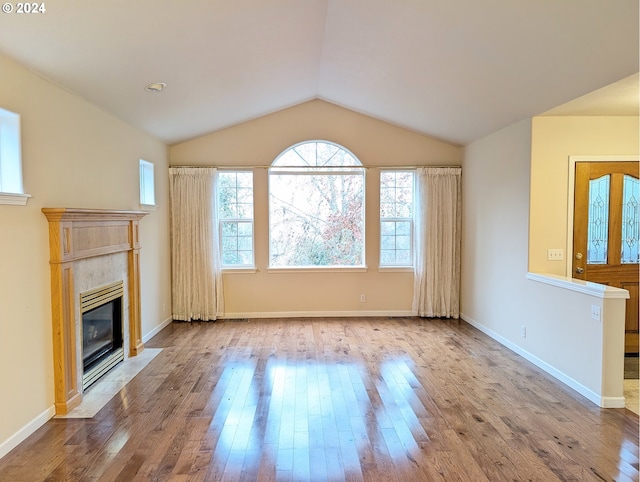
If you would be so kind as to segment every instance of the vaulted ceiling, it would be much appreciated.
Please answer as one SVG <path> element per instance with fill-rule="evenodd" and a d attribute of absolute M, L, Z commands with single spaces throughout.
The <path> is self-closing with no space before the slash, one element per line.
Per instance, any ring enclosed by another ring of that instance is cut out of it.
<path fill-rule="evenodd" d="M 617 113 L 637 116 L 638 90 L 638 65 L 638 0 L 142 0 L 53 0 L 43 2 L 46 12 L 26 14 L 0 13 L 0 51 L 59 85 L 170 144 L 234 125 L 308 100 L 318 98 L 432 136 L 463 145 L 518 120 L 541 113 L 624 78 L 627 95 Z M 154 81 L 168 84 L 162 93 L 150 94 L 143 88 Z"/>

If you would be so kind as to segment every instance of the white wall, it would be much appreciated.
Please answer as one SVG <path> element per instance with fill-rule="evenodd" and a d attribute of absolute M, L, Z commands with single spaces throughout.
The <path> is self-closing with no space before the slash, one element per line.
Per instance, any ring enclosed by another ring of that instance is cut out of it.
<path fill-rule="evenodd" d="M 529 173 L 530 163 L 531 122 L 527 119 L 466 146 L 463 164 L 463 222 L 461 308 L 463 314 L 475 320 L 509 340 L 523 343 L 526 347 L 527 340 L 520 340 L 521 320 L 525 295 L 528 252 Z M 535 326 L 530 326 L 531 335 L 535 335 Z"/>
<path fill-rule="evenodd" d="M 531 120 L 524 120 L 466 146 L 463 164 L 463 232 L 461 306 L 462 318 L 542 368 L 594 402 L 603 406 L 624 406 L 622 377 L 624 309 L 624 299 L 606 299 L 600 293 L 590 294 L 577 291 L 570 281 L 565 288 L 527 279 L 530 228 L 529 219 L 530 199 L 556 195 L 549 188 L 550 182 L 530 194 L 531 144 Z M 592 320 L 591 305 L 597 305 L 602 310 L 602 321 Z M 566 197 L 552 209 L 566 210 Z"/>
<path fill-rule="evenodd" d="M 53 85 L 6 57 L 0 55 L 0 106 L 21 115 L 24 182 L 26 192 L 33 196 L 26 206 L 0 205 L 0 384 L 0 456 L 50 417 L 54 400 L 48 231 L 47 221 L 40 209 L 44 207 L 67 207 L 139 210 L 138 162 L 143 158 L 155 164 L 157 209 L 141 221 L 141 241 L 142 325 L 144 337 L 154 333 L 169 316 L 170 276 L 168 209 L 167 147 L 156 139 L 129 126 L 82 99 Z"/>

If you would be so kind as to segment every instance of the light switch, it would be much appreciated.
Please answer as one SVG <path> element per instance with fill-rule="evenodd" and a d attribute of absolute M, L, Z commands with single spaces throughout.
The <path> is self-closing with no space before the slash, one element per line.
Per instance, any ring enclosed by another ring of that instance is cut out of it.
<path fill-rule="evenodd" d="M 548 260 L 554 260 L 552 261 L 559 260 L 563 260 L 564 258 L 564 250 L 560 248 L 561 249 L 548 249 Z"/>

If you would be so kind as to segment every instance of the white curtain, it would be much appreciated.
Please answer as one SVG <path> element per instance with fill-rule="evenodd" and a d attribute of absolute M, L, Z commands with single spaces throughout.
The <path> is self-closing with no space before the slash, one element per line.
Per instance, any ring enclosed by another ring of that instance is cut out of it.
<path fill-rule="evenodd" d="M 450 168 L 421 168 L 417 170 L 416 228 L 415 243 L 416 264 L 415 269 L 413 304 L 413 312 L 422 317 L 436 317 L 459 318 L 461 220 L 461 167 Z"/>
<path fill-rule="evenodd" d="M 170 168 L 171 225 L 172 241 L 172 295 L 173 319 L 185 321 L 200 320 L 214 320 L 224 312 L 224 305 L 218 220 L 217 197 L 217 168 Z"/>

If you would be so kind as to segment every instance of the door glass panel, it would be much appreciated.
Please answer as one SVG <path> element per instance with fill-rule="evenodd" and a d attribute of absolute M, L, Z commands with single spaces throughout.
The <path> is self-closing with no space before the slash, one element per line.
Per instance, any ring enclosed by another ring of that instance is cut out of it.
<path fill-rule="evenodd" d="M 609 204 L 610 178 L 608 174 L 597 179 L 589 181 L 589 206 L 588 219 L 587 264 L 607 264 L 608 226 Z"/>
<path fill-rule="evenodd" d="M 640 261 L 638 243 L 640 228 L 639 209 L 638 202 L 640 190 L 640 181 L 632 176 L 624 175 L 623 192 L 622 219 L 622 245 L 621 262 L 624 264 L 638 264 Z"/>

